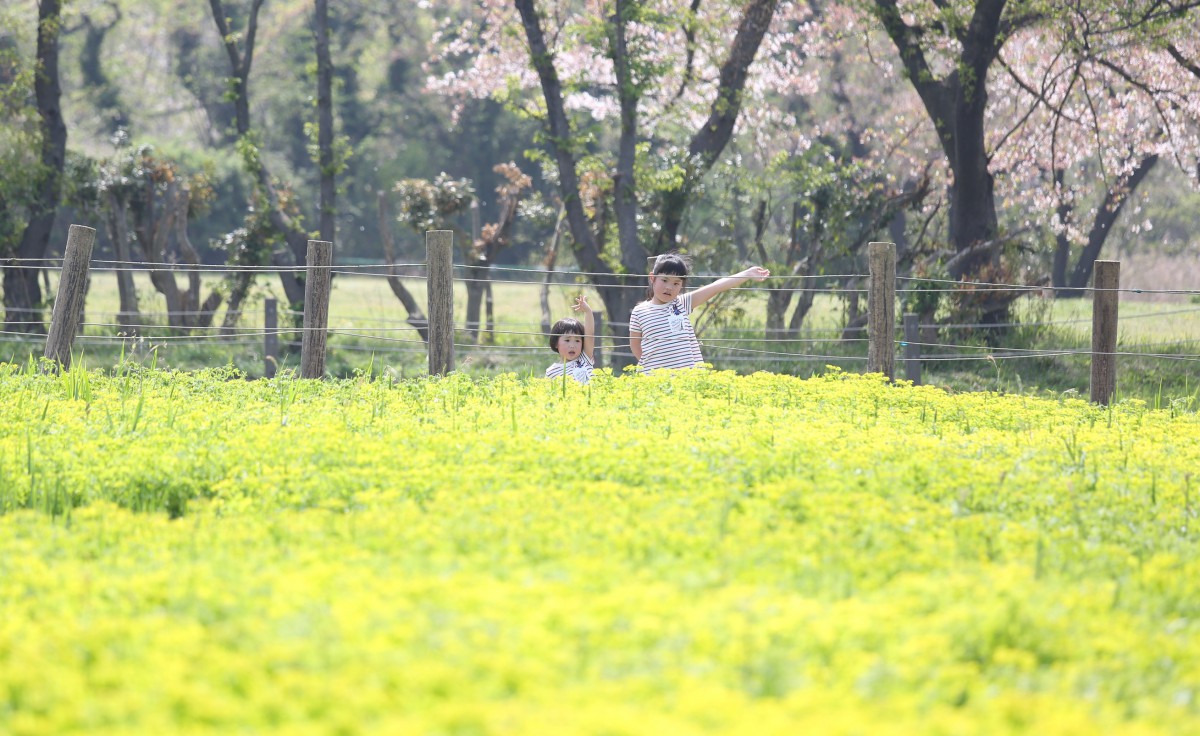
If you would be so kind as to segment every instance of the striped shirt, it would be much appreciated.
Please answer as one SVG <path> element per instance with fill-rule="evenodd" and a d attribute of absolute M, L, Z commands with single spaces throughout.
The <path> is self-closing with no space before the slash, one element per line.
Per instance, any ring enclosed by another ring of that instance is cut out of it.
<path fill-rule="evenodd" d="M 630 317 L 630 333 L 640 332 L 642 353 L 638 370 L 643 373 L 658 369 L 674 369 L 695 367 L 703 363 L 698 340 L 689 317 L 692 310 L 691 293 L 686 293 L 667 304 L 656 304 L 651 301 L 642 302 L 635 307 Z"/>
<path fill-rule="evenodd" d="M 561 361 L 551 364 L 546 370 L 546 379 L 561 378 L 565 371 L 570 377 L 582 384 L 588 384 L 593 374 L 593 364 L 586 354 L 582 354 L 576 359 L 565 363 Z"/>

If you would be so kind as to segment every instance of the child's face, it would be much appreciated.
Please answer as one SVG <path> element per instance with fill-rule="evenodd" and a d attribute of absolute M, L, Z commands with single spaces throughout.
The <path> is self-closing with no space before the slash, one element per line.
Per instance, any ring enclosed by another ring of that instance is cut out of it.
<path fill-rule="evenodd" d="M 583 336 L 572 333 L 566 333 L 559 336 L 558 343 L 558 352 L 561 358 L 566 361 L 571 361 L 577 359 L 582 352 L 583 342 Z"/>
<path fill-rule="evenodd" d="M 650 275 L 650 285 L 652 290 L 654 302 L 660 304 L 666 304 L 672 301 L 682 292 L 684 285 L 684 278 L 677 276 Z"/>

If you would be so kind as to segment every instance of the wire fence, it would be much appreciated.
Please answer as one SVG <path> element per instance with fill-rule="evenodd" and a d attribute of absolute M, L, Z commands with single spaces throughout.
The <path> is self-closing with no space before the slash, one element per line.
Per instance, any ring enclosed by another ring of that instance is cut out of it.
<path fill-rule="evenodd" d="M 136 345 L 148 350 L 187 346 L 242 350 L 249 353 L 265 352 L 264 341 L 272 337 L 294 347 L 306 328 L 298 326 L 271 327 L 240 323 L 262 319 L 260 309 L 241 308 L 232 312 L 205 310 L 127 313 L 97 310 L 81 324 L 78 345 L 96 348 Z M 711 363 L 781 367 L 818 361 L 856 364 L 866 361 L 866 327 L 850 324 L 825 329 L 731 325 L 706 325 L 699 343 Z M 542 321 L 503 319 L 456 327 L 455 349 L 472 356 L 483 356 L 517 366 L 549 361 L 548 333 Z M 647 289 L 646 275 L 455 264 L 456 281 L 465 285 L 535 286 L 541 289 Z M 425 353 L 426 345 L 412 319 L 358 314 L 344 316 L 327 329 L 331 350 L 415 357 Z M 1037 348 L 983 345 L 954 341 L 896 339 L 897 350 L 920 348 L 919 361 L 930 364 L 1066 359 L 1093 354 L 1081 345 L 1055 345 Z M 825 296 L 844 299 L 869 293 L 861 286 L 869 273 L 772 275 L 765 283 L 734 287 L 734 292 Z M 104 273 L 167 271 L 178 275 L 195 274 L 224 277 L 236 274 L 268 275 L 306 272 L 310 267 L 287 265 L 237 267 L 197 264 L 94 260 L 90 270 Z M 953 294 L 969 297 L 985 294 L 1042 295 L 1046 286 L 897 276 L 898 295 Z M 999 322 L 928 322 L 917 325 L 920 332 L 947 335 L 985 331 L 994 336 L 1008 331 L 1079 328 L 1092 322 L 1090 317 Z M 1111 355 L 1159 360 L 1200 362 L 1200 338 L 1188 338 L 1128 345 Z M 331 273 L 350 277 L 422 280 L 427 274 L 425 263 L 331 265 Z M 607 319 L 604 324 L 616 334 L 601 335 L 596 346 L 607 354 L 629 355 L 628 322 Z M 62 270 L 62 258 L 40 259 L 0 259 L 0 266 L 11 269 Z M 1120 320 L 1162 319 L 1200 313 L 1200 305 L 1127 315 Z M 0 329 L 0 343 L 36 347 L 45 337 L 20 330 Z M 1200 289 L 1106 289 L 1126 294 L 1198 296 Z M 48 310 L 8 308 L 8 327 L 15 326 L 13 316 L 29 315 L 28 325 L 40 325 Z M 701 274 L 688 278 L 689 287 L 723 278 L 716 274 Z M 279 307 L 278 316 L 298 323 L 303 313 Z M 1094 286 L 1071 290 L 1093 294 Z"/>

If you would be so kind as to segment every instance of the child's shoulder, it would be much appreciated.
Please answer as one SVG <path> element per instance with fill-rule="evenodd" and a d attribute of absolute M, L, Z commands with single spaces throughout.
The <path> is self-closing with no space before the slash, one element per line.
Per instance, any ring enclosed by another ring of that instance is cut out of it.
<path fill-rule="evenodd" d="M 641 310 L 666 307 L 672 304 L 681 302 L 683 295 L 678 296 L 671 302 L 659 304 L 650 299 L 645 300 L 637 303 L 634 308 L 636 310 L 643 309 Z"/>

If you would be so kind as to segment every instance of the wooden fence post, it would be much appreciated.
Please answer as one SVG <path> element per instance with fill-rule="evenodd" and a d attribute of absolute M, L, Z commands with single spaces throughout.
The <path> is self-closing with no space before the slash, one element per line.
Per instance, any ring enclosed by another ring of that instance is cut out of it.
<path fill-rule="evenodd" d="M 903 315 L 904 357 L 906 378 L 915 385 L 921 385 L 921 380 L 920 341 L 919 318 L 917 314 L 907 313 Z"/>
<path fill-rule="evenodd" d="M 598 310 L 594 312 L 594 366 L 597 370 L 603 366 L 602 359 L 602 343 L 604 328 L 604 314 L 602 310 Z"/>
<path fill-rule="evenodd" d="M 306 258 L 306 273 L 301 360 L 301 378 L 321 378 L 325 375 L 327 335 L 333 245 L 330 241 L 309 240 Z"/>
<path fill-rule="evenodd" d="M 454 368 L 453 290 L 453 230 L 434 230 L 426 232 L 427 256 L 427 292 L 429 325 L 428 358 L 430 375 L 450 373 Z"/>
<path fill-rule="evenodd" d="M 279 350 L 278 317 L 277 299 L 268 297 L 264 302 L 264 378 L 271 378 L 275 376 L 278 368 Z"/>
<path fill-rule="evenodd" d="M 869 373 L 882 373 L 890 380 L 894 380 L 895 356 L 895 277 L 896 255 L 895 244 L 888 242 L 870 242 L 869 248 L 868 331 L 869 344 L 867 369 Z"/>
<path fill-rule="evenodd" d="M 55 361 L 64 368 L 69 367 L 73 342 L 78 330 L 85 294 L 91 258 L 96 232 L 93 228 L 72 224 L 69 229 L 62 270 L 43 356 Z"/>
<path fill-rule="evenodd" d="M 1107 406 L 1116 390 L 1116 348 L 1117 340 L 1120 262 L 1096 260 L 1095 264 L 1091 361 L 1091 382 L 1090 401 Z"/>

